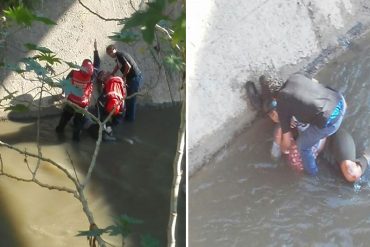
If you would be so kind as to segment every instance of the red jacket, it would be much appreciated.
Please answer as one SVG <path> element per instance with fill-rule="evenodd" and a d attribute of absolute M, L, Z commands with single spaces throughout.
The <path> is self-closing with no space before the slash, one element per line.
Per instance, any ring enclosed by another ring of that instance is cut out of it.
<path fill-rule="evenodd" d="M 103 89 L 106 100 L 105 109 L 107 113 L 109 113 L 116 107 L 115 111 L 114 111 L 113 115 L 117 115 L 123 110 L 124 104 L 124 99 L 125 101 L 127 95 L 126 91 L 125 84 L 122 78 L 117 76 L 115 76 L 107 79 L 107 80 L 104 84 L 104 89 Z"/>
<path fill-rule="evenodd" d="M 91 77 L 93 73 L 93 65 L 91 61 L 87 59 L 85 59 L 82 64 L 82 68 L 78 71 L 74 70 L 72 73 L 71 78 L 72 84 L 81 89 L 83 93 L 82 96 L 78 96 L 72 93 L 68 95 L 67 99 L 83 108 L 87 106 L 88 106 L 92 94 L 93 88 L 91 78 Z"/>

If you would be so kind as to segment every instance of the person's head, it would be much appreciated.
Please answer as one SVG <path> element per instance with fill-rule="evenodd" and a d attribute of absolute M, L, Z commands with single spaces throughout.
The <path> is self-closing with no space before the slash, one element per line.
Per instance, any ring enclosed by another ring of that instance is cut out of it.
<path fill-rule="evenodd" d="M 116 48 L 112 43 L 111 45 L 110 45 L 106 47 L 106 51 L 107 55 L 111 56 L 109 57 L 115 58 L 116 56 L 117 49 Z"/>
<path fill-rule="evenodd" d="M 348 160 L 343 161 L 340 165 L 343 174 L 345 178 L 348 182 L 354 182 L 358 180 L 365 171 L 367 168 L 370 162 L 370 160 L 366 153 L 354 161 Z"/>
<path fill-rule="evenodd" d="M 348 182 L 354 182 L 358 180 L 361 176 L 363 173 L 363 169 L 359 162 L 349 160 L 345 160 L 341 162 L 340 167 L 343 174 L 345 178 Z"/>
<path fill-rule="evenodd" d="M 268 94 L 271 98 L 271 96 L 276 98 L 277 94 L 283 86 L 284 85 L 284 81 L 277 75 L 268 74 L 260 76 L 259 81 L 263 90 L 261 91 L 267 91 L 263 94 Z"/>
<path fill-rule="evenodd" d="M 81 66 L 80 71 L 84 74 L 88 76 L 91 76 L 93 74 L 94 68 L 92 63 L 90 59 L 84 59 Z"/>
<path fill-rule="evenodd" d="M 274 99 L 267 99 L 269 100 L 265 100 L 263 104 L 263 108 L 264 112 L 268 115 L 273 122 L 278 123 L 279 123 L 279 119 L 278 114 L 276 110 L 277 105 L 277 101 Z"/>

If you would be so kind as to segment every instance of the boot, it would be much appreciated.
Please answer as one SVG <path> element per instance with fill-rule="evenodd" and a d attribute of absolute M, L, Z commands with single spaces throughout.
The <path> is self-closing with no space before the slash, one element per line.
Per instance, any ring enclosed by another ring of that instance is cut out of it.
<path fill-rule="evenodd" d="M 111 127 L 112 126 L 104 126 L 103 134 L 102 139 L 103 137 L 103 141 L 116 141 L 116 139 L 113 135 L 113 131 Z"/>
<path fill-rule="evenodd" d="M 103 141 L 109 141 L 107 142 L 111 141 L 115 141 L 117 140 L 116 137 L 115 137 L 111 134 L 109 134 L 105 132 L 103 132 L 103 136 L 102 137 Z"/>
<path fill-rule="evenodd" d="M 63 133 L 64 131 L 64 129 L 68 122 L 72 117 L 73 116 L 73 112 L 70 112 L 70 111 L 66 106 L 63 110 L 59 123 L 55 130 L 58 133 Z"/>
<path fill-rule="evenodd" d="M 64 131 L 64 129 L 68 122 L 70 118 L 67 117 L 66 114 L 63 113 L 60 120 L 58 125 L 55 129 L 56 132 L 59 133 L 63 133 Z"/>

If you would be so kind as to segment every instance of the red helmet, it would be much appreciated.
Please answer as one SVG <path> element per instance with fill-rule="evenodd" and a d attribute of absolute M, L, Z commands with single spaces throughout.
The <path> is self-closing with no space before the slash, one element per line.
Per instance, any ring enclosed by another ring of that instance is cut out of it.
<path fill-rule="evenodd" d="M 86 59 L 84 60 L 83 61 L 81 67 L 81 72 L 82 72 L 87 75 L 90 76 L 94 73 L 93 72 L 94 68 L 92 63 L 91 60 L 87 59 Z"/>

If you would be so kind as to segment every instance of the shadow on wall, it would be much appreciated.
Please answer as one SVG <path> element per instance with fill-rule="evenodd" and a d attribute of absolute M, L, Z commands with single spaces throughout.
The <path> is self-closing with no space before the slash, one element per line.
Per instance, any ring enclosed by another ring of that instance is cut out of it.
<path fill-rule="evenodd" d="M 15 63 L 25 56 L 27 52 L 24 48 L 23 43 L 33 43 L 38 44 L 48 33 L 53 27 L 38 23 L 34 23 L 30 29 L 26 29 L 20 30 L 16 29 L 11 31 L 10 34 L 9 40 L 6 45 L 5 56 L 7 62 L 11 63 Z M 64 13 L 68 11 L 75 2 L 74 0 L 68 0 L 64 1 L 58 1 L 58 7 L 56 7 L 54 1 L 43 1 L 35 6 L 35 12 L 41 14 L 50 19 L 57 21 Z M 0 76 L 4 79 L 9 75 L 9 71 L 4 71 L 3 75 Z M 18 35 L 20 31 L 22 34 Z M 52 11 L 47 11 L 49 9 Z"/>

